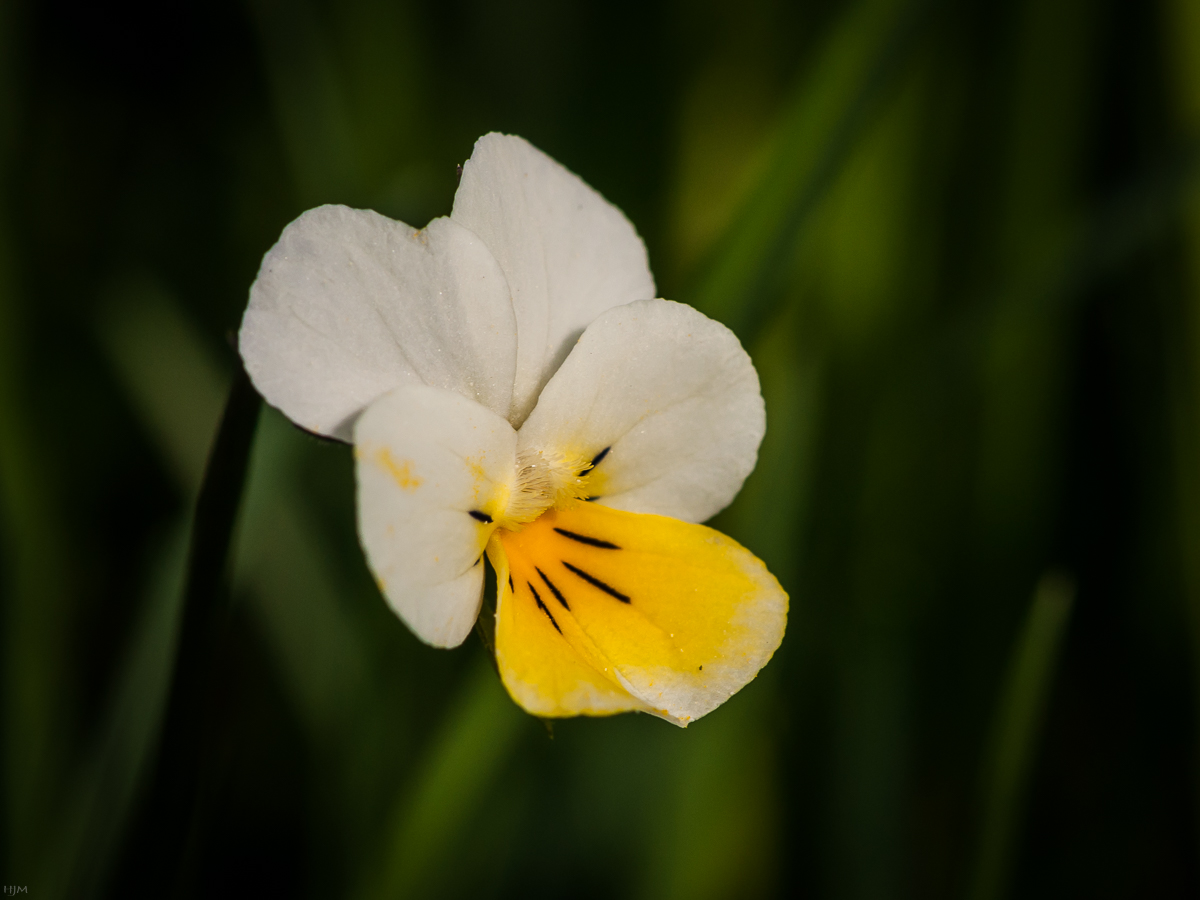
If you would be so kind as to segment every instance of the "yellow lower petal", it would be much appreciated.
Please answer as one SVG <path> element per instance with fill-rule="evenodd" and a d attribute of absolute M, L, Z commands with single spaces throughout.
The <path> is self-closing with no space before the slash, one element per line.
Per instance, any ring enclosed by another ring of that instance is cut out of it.
<path fill-rule="evenodd" d="M 563 636 L 560 629 L 575 624 L 535 597 L 526 581 L 517 582 L 510 572 L 509 561 L 501 543 L 494 539 L 488 545 L 489 557 L 497 573 L 496 656 L 503 682 L 513 699 L 528 712 L 542 717 L 565 717 L 579 715 L 607 715 L 643 708 L 641 704 L 610 677 L 582 657 Z M 542 587 L 538 594 L 549 593 Z"/>
<path fill-rule="evenodd" d="M 684 725 L 710 711 L 751 680 L 777 649 L 786 624 L 787 596 L 760 561 L 734 541 L 709 528 L 659 516 L 622 512 L 588 502 L 566 509 L 551 510 L 519 531 L 497 530 L 488 549 L 499 578 L 496 643 L 497 659 L 504 682 L 516 702 L 540 716 L 601 715 L 640 708 Z"/>

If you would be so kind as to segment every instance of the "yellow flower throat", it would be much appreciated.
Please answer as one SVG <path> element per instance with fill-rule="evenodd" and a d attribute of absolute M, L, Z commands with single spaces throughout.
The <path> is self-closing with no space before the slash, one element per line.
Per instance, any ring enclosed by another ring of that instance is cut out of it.
<path fill-rule="evenodd" d="M 517 460 L 515 483 L 502 503 L 496 503 L 494 512 L 488 511 L 499 528 L 514 531 L 535 520 L 550 508 L 569 509 L 580 501 L 594 498 L 599 487 L 595 468 L 608 453 L 609 447 L 594 456 L 568 452 L 541 450 L 521 452 Z"/>

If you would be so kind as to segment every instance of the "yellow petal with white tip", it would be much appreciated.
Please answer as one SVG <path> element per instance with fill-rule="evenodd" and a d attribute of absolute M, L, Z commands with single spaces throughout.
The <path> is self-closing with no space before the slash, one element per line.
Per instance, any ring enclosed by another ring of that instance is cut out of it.
<path fill-rule="evenodd" d="M 642 704 L 621 687 L 618 682 L 581 656 L 563 636 L 562 628 L 567 627 L 577 639 L 578 625 L 545 604 L 556 602 L 543 585 L 533 585 L 526 579 L 518 580 L 528 567 L 520 566 L 518 576 L 510 572 L 507 557 L 499 541 L 493 540 L 488 547 L 489 557 L 497 573 L 499 587 L 498 594 L 496 640 L 497 659 L 504 683 L 515 701 L 528 712 L 542 717 L 565 717 L 583 714 L 608 715 L 642 708 Z"/>
<path fill-rule="evenodd" d="M 497 613 L 496 652 L 502 679 L 514 699 L 530 712 L 543 716 L 600 715 L 638 708 L 683 725 L 710 712 L 756 676 L 780 644 L 786 622 L 788 597 L 762 563 L 746 549 L 713 529 L 665 517 L 620 511 L 587 502 L 565 509 L 553 509 L 519 531 L 496 530 L 488 549 L 500 579 Z"/>

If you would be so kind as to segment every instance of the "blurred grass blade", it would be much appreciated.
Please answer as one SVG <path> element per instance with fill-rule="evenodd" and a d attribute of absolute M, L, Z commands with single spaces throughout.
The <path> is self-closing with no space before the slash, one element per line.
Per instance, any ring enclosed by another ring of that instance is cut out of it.
<path fill-rule="evenodd" d="M 770 718 L 778 703 L 779 670 L 770 668 L 719 711 L 690 727 L 685 734 L 669 735 L 671 754 L 663 767 L 654 810 L 660 826 L 651 839 L 651 857 L 638 895 L 649 900 L 719 900 L 736 897 L 740 900 L 777 895 L 781 787 Z"/>
<path fill-rule="evenodd" d="M 367 686 L 367 652 L 360 635 L 338 599 L 355 595 L 339 576 L 306 505 L 294 489 L 295 473 L 290 456 L 306 439 L 275 410 L 265 409 L 252 457 L 235 571 L 236 589 L 249 588 L 258 617 L 293 705 L 309 732 L 322 743 L 340 744 L 346 740 L 345 727 L 356 712 L 376 699 Z M 376 706 L 378 716 L 396 716 L 396 709 Z"/>
<path fill-rule="evenodd" d="M 61 823 L 59 841 L 44 880 L 48 896 L 83 898 L 100 896 L 127 825 L 133 801 L 147 768 L 162 717 L 178 631 L 188 539 L 186 523 L 180 521 L 155 559 L 142 608 L 104 717 L 101 733 L 82 768 Z"/>
<path fill-rule="evenodd" d="M 218 429 L 196 505 L 189 548 L 180 633 L 158 763 L 145 816 L 153 828 L 154 849 L 146 857 L 160 874 L 157 882 L 178 892 L 185 889 L 187 854 L 194 827 L 206 742 L 212 724 L 206 721 L 209 685 L 227 610 L 225 592 L 229 554 L 261 401 L 245 372 L 239 367 Z"/>
<path fill-rule="evenodd" d="M 790 593 L 798 590 L 800 554 L 797 550 L 807 529 L 822 412 L 823 361 L 816 353 L 805 353 L 798 339 L 797 317 L 789 311 L 775 320 L 752 349 L 770 422 L 759 452 L 757 464 L 732 505 L 714 525 L 754 551 Z M 788 619 L 793 621 L 797 611 L 794 595 Z"/>
<path fill-rule="evenodd" d="M 1196 310 L 1200 308 L 1200 192 L 1193 188 L 1184 194 L 1184 230 L 1186 270 L 1185 289 L 1191 327 L 1176 352 L 1181 359 L 1174 381 L 1175 487 L 1180 533 L 1181 563 L 1190 617 L 1193 669 L 1193 697 L 1200 702 L 1200 552 L 1200 446 L 1200 357 L 1197 353 Z M 1192 0 L 1170 0 L 1165 4 L 1164 37 L 1173 76 L 1174 117 L 1193 144 L 1200 143 L 1200 6 Z M 1200 770 L 1200 756 L 1193 756 L 1193 772 Z M 1200 788 L 1200 779 L 1193 777 L 1193 783 Z"/>
<path fill-rule="evenodd" d="M 68 655 L 71 546 L 62 520 L 53 471 L 56 456 L 43 447 L 22 397 L 23 344 L 2 222 L 0 222 L 0 560 L 0 595 L 4 598 L 0 624 L 3 694 L 5 836 L 11 871 L 30 872 L 52 825 L 65 760 L 67 699 L 72 667 Z"/>
<path fill-rule="evenodd" d="M 768 318 L 776 298 L 774 279 L 785 264 L 797 234 L 831 185 L 861 134 L 878 112 L 889 87 L 899 82 L 898 74 L 917 39 L 929 1 L 862 0 L 845 15 L 803 79 L 788 109 L 782 114 L 771 159 L 744 206 L 716 247 L 688 298 L 697 308 L 727 324 L 746 343 Z"/>
<path fill-rule="evenodd" d="M 509 698 L 494 670 L 482 658 L 464 683 L 460 695 L 450 704 L 441 731 L 432 741 L 427 754 L 395 806 L 378 875 L 371 879 L 360 896 L 365 900 L 429 896 L 431 880 L 440 867 L 455 865 L 451 847 L 506 763 L 529 719 Z"/>
<path fill-rule="evenodd" d="M 28 392 L 35 377 L 46 374 L 30 365 L 38 346 L 26 327 L 25 309 L 32 308 L 20 282 L 28 276 L 7 208 L 0 208 L 0 690 L 0 732 L 4 734 L 0 799 L 4 806 L 0 829 L 0 865 L 10 880 L 33 875 L 54 825 L 67 757 L 72 666 L 68 650 L 72 633 L 70 564 L 74 552 L 62 510 L 55 470 L 58 454 L 44 442 Z M 19 115 L 18 64 L 24 54 L 24 18 L 14 3 L 0 4 L 0 198 L 9 202 L 28 174 L 14 164 L 22 123 Z"/>
<path fill-rule="evenodd" d="M 250 7 L 258 33 L 271 102 L 298 205 L 303 209 L 324 202 L 344 202 L 370 207 L 386 215 L 421 223 L 438 212 L 435 201 L 449 185 L 442 177 L 413 159 L 415 148 L 429 145 L 431 129 L 422 126 L 423 87 L 429 71 L 416 12 L 409 4 L 378 0 L 349 0 L 332 6 L 305 1 L 252 0 Z M 446 166 L 445 179 L 454 169 Z"/>
<path fill-rule="evenodd" d="M 153 280 L 144 276 L 123 280 L 108 291 L 114 299 L 104 307 L 98 322 L 100 336 L 128 397 L 167 467 L 190 502 L 199 489 L 211 441 L 220 418 L 229 383 L 228 367 L 222 368 L 201 341 L 190 323 L 180 315 L 171 296 Z"/>
<path fill-rule="evenodd" d="M 1038 740 L 1075 594 L 1074 581 L 1065 574 L 1054 572 L 1044 575 L 1036 590 L 1031 607 L 1011 659 L 984 760 L 982 821 L 978 852 L 970 895 L 971 900 L 998 900 L 1005 896 L 1016 834 L 1020 821 Z"/>
<path fill-rule="evenodd" d="M 349 112 L 328 44 L 329 33 L 322 26 L 315 7 L 306 0 L 288 3 L 277 0 L 255 0 L 250 5 L 262 42 L 262 53 L 285 151 L 302 208 L 336 200 L 347 201 L 360 195 L 354 138 Z"/>

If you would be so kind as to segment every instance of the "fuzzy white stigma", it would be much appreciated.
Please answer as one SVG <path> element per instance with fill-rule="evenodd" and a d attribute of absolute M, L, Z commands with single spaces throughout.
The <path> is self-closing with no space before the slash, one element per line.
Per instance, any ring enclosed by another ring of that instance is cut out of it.
<path fill-rule="evenodd" d="M 513 530 L 536 519 L 550 507 L 570 505 L 589 496 L 588 483 L 592 462 L 589 457 L 543 450 L 528 450 L 519 455 L 516 467 L 516 481 L 503 513 L 496 521 L 503 527 Z"/>

